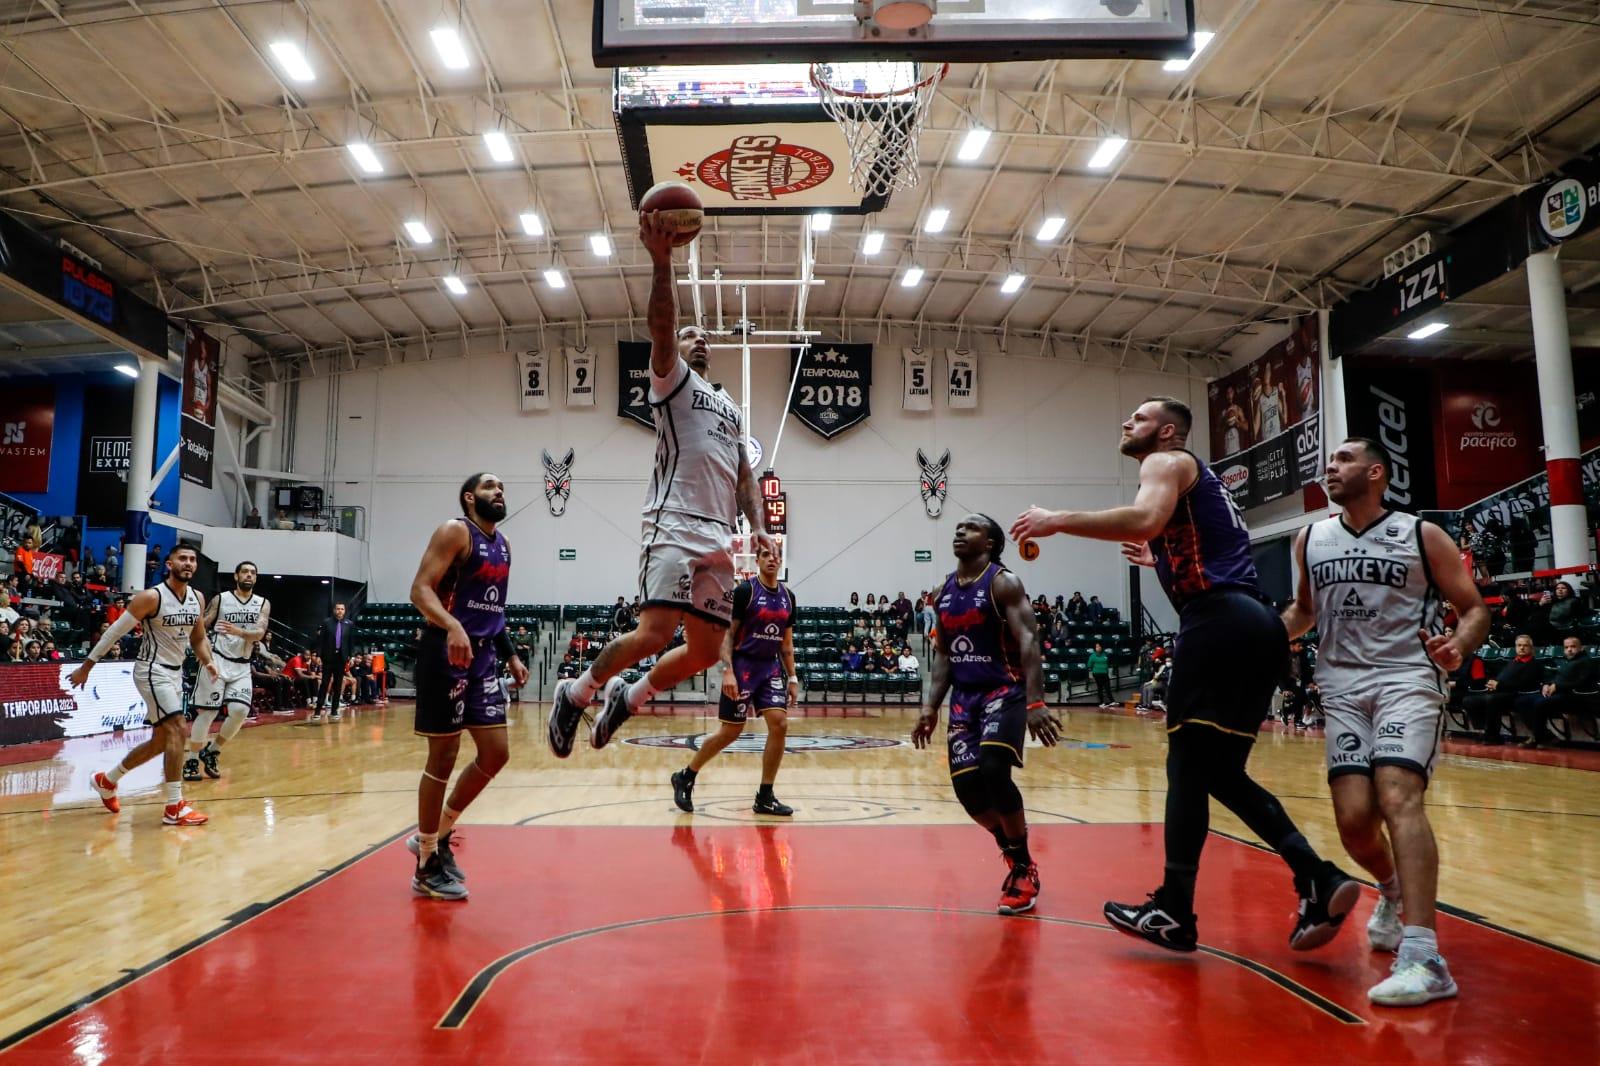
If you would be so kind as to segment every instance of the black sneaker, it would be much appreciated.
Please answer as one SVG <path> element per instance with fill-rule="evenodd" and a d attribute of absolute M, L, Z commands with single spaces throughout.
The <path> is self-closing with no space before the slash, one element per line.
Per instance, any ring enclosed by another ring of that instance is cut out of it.
<path fill-rule="evenodd" d="M 200 781 L 202 778 L 200 770 L 198 757 L 194 755 L 190 755 L 186 757 L 183 767 L 182 776 L 183 781 Z"/>
<path fill-rule="evenodd" d="M 219 779 L 221 775 L 219 765 L 219 751 L 209 745 L 200 751 L 198 757 L 207 776 L 213 779 Z"/>
<path fill-rule="evenodd" d="M 1139 904 L 1107 902 L 1102 910 L 1109 924 L 1120 931 L 1173 951 L 1194 952 L 1197 946 L 1197 929 L 1195 915 L 1175 916 L 1162 905 L 1159 889 L 1149 895 L 1146 902 Z"/>
<path fill-rule="evenodd" d="M 436 899 L 454 901 L 466 900 L 469 892 L 464 884 L 450 875 L 444 867 L 441 854 L 437 852 L 426 861 L 415 868 L 412 886 L 414 893 Z"/>
<path fill-rule="evenodd" d="M 1298 917 L 1289 941 L 1291 949 L 1305 951 L 1319 947 L 1333 939 L 1344 920 L 1362 895 L 1360 883 L 1346 875 L 1331 862 L 1324 861 L 1321 869 L 1309 882 L 1297 877 L 1294 882 L 1300 899 Z"/>
<path fill-rule="evenodd" d="M 778 801 L 774 795 L 770 793 L 764 795 L 757 793 L 752 809 L 759 814 L 784 817 L 788 817 L 794 814 L 793 808 Z"/>
<path fill-rule="evenodd" d="M 329 713 L 329 721 L 336 722 L 342 721 L 343 717 L 342 712 L 336 710 Z"/>
<path fill-rule="evenodd" d="M 670 778 L 674 794 L 674 802 L 681 811 L 692 814 L 694 810 L 692 795 L 695 779 L 688 775 L 687 768 L 673 773 Z"/>
<path fill-rule="evenodd" d="M 591 745 L 597 749 L 604 748 L 619 729 L 633 714 L 627 703 L 627 685 L 619 675 L 607 681 L 602 694 L 603 709 L 596 717 L 591 730 Z"/>
<path fill-rule="evenodd" d="M 552 703 L 547 734 L 551 750 L 559 758 L 565 759 L 571 754 L 575 737 L 580 721 L 584 716 L 584 707 L 579 705 L 571 695 L 571 689 L 575 683 L 574 679 L 559 680 L 553 690 Z"/>
<path fill-rule="evenodd" d="M 452 844 L 453 830 L 441 836 L 436 845 L 436 852 L 445 871 L 452 878 L 463 883 L 466 879 L 464 873 L 455 860 Z M 414 833 L 406 839 L 406 846 L 412 854 L 420 857 L 421 845 L 419 834 Z"/>

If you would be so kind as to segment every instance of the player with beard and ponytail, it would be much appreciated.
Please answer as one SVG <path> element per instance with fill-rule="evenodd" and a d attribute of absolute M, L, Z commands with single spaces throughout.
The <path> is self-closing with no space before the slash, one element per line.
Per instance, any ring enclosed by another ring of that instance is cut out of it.
<path fill-rule="evenodd" d="M 257 564 L 247 561 L 238 564 L 234 573 L 236 590 L 220 593 L 208 606 L 204 615 L 219 673 L 215 679 L 203 672 L 197 680 L 193 698 L 195 713 L 183 775 L 184 781 L 201 781 L 201 765 L 211 779 L 221 778 L 219 759 L 221 749 L 237 735 L 250 713 L 253 691 L 250 662 L 257 642 L 269 631 L 270 602 L 254 593 L 258 575 Z M 225 709 L 227 715 L 216 738 L 208 736 L 212 723 Z"/>
<path fill-rule="evenodd" d="M 499 661 L 505 660 L 518 687 L 526 684 L 529 675 L 505 632 L 505 606 L 510 564 L 509 545 L 496 526 L 507 517 L 504 485 L 496 475 L 482 471 L 466 479 L 457 496 L 465 517 L 448 520 L 433 533 L 413 582 L 411 598 L 428 623 L 419 645 L 416 673 L 415 733 L 428 739 L 428 753 L 418 792 L 418 832 L 408 840 L 408 847 L 419 857 L 411 886 L 416 894 L 446 900 L 466 900 L 465 876 L 456 863 L 450 841 L 458 817 L 508 761 L 505 697 L 499 681 Z M 463 728 L 472 733 L 475 759 L 462 771 L 446 803 L 446 789 L 457 758 Z"/>
<path fill-rule="evenodd" d="M 1058 742 L 1060 724 L 1044 703 L 1041 656 L 1034 613 L 1021 581 L 999 562 L 1006 536 L 996 521 L 975 513 L 958 522 L 952 549 L 958 563 L 937 597 L 937 632 L 928 697 L 913 731 L 914 746 L 925 749 L 931 738 L 947 691 L 951 697 L 948 756 L 953 789 L 970 817 L 993 835 L 1009 865 L 997 912 L 1009 916 L 1033 910 L 1040 887 L 1038 871 L 1029 850 L 1023 799 L 1011 775 L 1014 768 L 1022 768 L 1026 733 L 1050 747 Z"/>

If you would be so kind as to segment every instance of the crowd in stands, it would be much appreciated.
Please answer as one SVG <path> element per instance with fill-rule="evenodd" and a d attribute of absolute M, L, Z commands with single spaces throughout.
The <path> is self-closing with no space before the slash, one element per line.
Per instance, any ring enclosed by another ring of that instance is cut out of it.
<path fill-rule="evenodd" d="M 63 567 L 50 579 L 35 576 L 34 559 L 39 541 L 29 533 L 15 550 L 11 571 L 0 586 L 0 664 L 55 662 L 81 657 L 104 630 L 125 608 L 128 597 L 116 590 L 116 576 L 120 569 L 114 548 L 109 550 L 107 562 L 94 562 L 92 553 L 66 555 Z"/>

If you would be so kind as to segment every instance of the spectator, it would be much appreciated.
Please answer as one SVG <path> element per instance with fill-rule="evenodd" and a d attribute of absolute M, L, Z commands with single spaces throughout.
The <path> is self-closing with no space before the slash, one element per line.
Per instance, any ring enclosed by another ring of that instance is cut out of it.
<path fill-rule="evenodd" d="M 525 663 L 532 662 L 532 654 L 533 636 L 526 625 L 520 625 L 513 637 L 513 646 L 519 658 Z"/>
<path fill-rule="evenodd" d="M 23 642 L 14 640 L 6 653 L 7 661 L 11 663 L 21 663 L 25 661 L 24 656 L 25 650 Z"/>
<path fill-rule="evenodd" d="M 1288 673 L 1279 685 L 1282 700 L 1281 717 L 1284 722 L 1302 729 L 1307 723 L 1306 710 L 1313 705 L 1316 694 L 1315 686 L 1312 681 L 1313 673 L 1312 654 L 1303 641 L 1297 638 L 1290 641 L 1289 648 Z"/>
<path fill-rule="evenodd" d="M 1143 710 L 1165 710 L 1165 699 L 1168 679 L 1170 674 L 1170 664 L 1162 663 L 1159 667 L 1141 686 L 1140 691 L 1139 708 Z"/>
<path fill-rule="evenodd" d="M 925 599 L 922 608 L 922 634 L 926 637 L 932 637 L 937 621 L 937 612 L 935 604 L 936 592 L 930 592 Z"/>
<path fill-rule="evenodd" d="M 4 619 L 0 619 L 0 657 L 8 656 L 13 639 L 11 633 L 11 624 L 9 620 Z"/>
<path fill-rule="evenodd" d="M 862 668 L 863 655 L 856 642 L 851 641 L 842 657 L 842 664 L 847 671 L 858 671 Z"/>
<path fill-rule="evenodd" d="M 1482 658 L 1475 650 L 1464 656 L 1462 663 L 1456 670 L 1451 672 L 1447 679 L 1447 705 L 1450 711 L 1464 713 L 1463 709 L 1465 697 L 1472 691 L 1481 691 L 1487 675 L 1486 667 Z M 1442 632 L 1447 639 L 1454 635 L 1454 627 L 1447 625 Z"/>
<path fill-rule="evenodd" d="M 13 607 L 8 596 L 0 594 L 0 621 L 13 626 L 21 617 L 20 613 Z"/>
<path fill-rule="evenodd" d="M 1505 527 L 1498 517 L 1490 517 L 1473 537 L 1469 545 L 1474 558 L 1486 579 L 1503 572 L 1506 550 Z"/>
<path fill-rule="evenodd" d="M 1534 643 L 1531 636 L 1525 633 L 1517 636 L 1514 647 L 1515 657 L 1504 665 L 1496 676 L 1487 682 L 1484 691 L 1466 694 L 1463 706 L 1470 721 L 1483 732 L 1482 742 L 1491 745 L 1503 744 L 1501 716 L 1513 709 L 1515 698 L 1520 694 L 1538 694 L 1543 680 L 1543 668 L 1534 661 Z"/>
<path fill-rule="evenodd" d="M 42 651 L 43 646 L 39 640 L 35 639 L 27 641 L 24 657 L 24 661 L 28 663 L 40 663 L 44 662 Z"/>
<path fill-rule="evenodd" d="M 1092 624 L 1099 625 L 1105 620 L 1108 611 L 1102 604 L 1098 596 L 1091 596 L 1086 611 L 1087 620 Z"/>
<path fill-rule="evenodd" d="M 120 587 L 121 567 L 121 560 L 115 544 L 107 544 L 104 563 L 108 584 L 114 587 Z"/>
<path fill-rule="evenodd" d="M 1530 731 L 1530 736 L 1522 742 L 1525 747 L 1535 747 L 1549 743 L 1552 738 L 1548 723 L 1551 719 L 1584 708 L 1578 694 L 1595 692 L 1597 685 L 1597 663 L 1587 652 L 1578 636 L 1570 635 L 1563 640 L 1564 661 L 1558 665 L 1554 679 L 1542 685 L 1538 692 L 1519 695 L 1515 698 L 1515 711 Z"/>
<path fill-rule="evenodd" d="M 1545 626 L 1550 642 L 1562 640 L 1573 633 L 1580 616 L 1580 602 L 1571 585 L 1564 581 L 1558 580 L 1555 584 L 1551 601 L 1546 609 Z"/>
<path fill-rule="evenodd" d="M 624 597 L 619 595 L 611 614 L 611 629 L 618 634 L 631 630 L 631 614 Z"/>
<path fill-rule="evenodd" d="M 251 661 L 252 684 L 258 690 L 267 693 L 273 712 L 278 713 L 288 712 L 294 709 L 291 680 L 285 676 L 283 661 L 271 652 L 269 645 L 270 633 L 264 640 L 256 645 Z"/>
<path fill-rule="evenodd" d="M 13 563 L 13 576 L 21 575 L 23 579 L 31 581 L 37 550 L 37 543 L 32 536 L 26 536 L 15 551 Z"/>
<path fill-rule="evenodd" d="M 60 662 L 63 658 L 55 643 L 47 641 L 44 645 L 43 650 L 43 660 L 50 662 Z"/>
<path fill-rule="evenodd" d="M 869 633 L 869 637 L 875 645 L 882 645 L 888 638 L 888 632 L 882 616 L 881 616 L 873 622 Z"/>
<path fill-rule="evenodd" d="M 1511 560 L 1512 570 L 1518 572 L 1526 572 L 1533 570 L 1537 546 L 1537 536 L 1531 523 L 1524 514 L 1511 518 L 1507 539 Z"/>
<path fill-rule="evenodd" d="M 919 670 L 920 664 L 909 645 L 905 645 L 901 650 L 897 663 L 898 671 L 902 673 L 916 674 Z"/>
<path fill-rule="evenodd" d="M 1100 708 L 1106 708 L 1113 706 L 1109 674 L 1109 658 L 1100 643 L 1095 643 L 1087 661 L 1088 670 L 1096 685 Z"/>
<path fill-rule="evenodd" d="M 869 614 L 876 614 L 878 609 L 876 598 L 874 594 L 869 593 L 866 598 L 864 609 L 865 613 Z"/>
<path fill-rule="evenodd" d="M 1088 606 L 1080 590 L 1075 591 L 1065 607 L 1068 618 L 1073 621 L 1083 621 L 1087 620 Z"/>
<path fill-rule="evenodd" d="M 317 678 L 312 671 L 307 657 L 300 653 L 295 653 L 286 662 L 282 672 L 290 684 L 295 706 L 310 706 L 315 698 Z"/>
<path fill-rule="evenodd" d="M 895 673 L 899 671 L 898 661 L 899 657 L 895 648 L 887 643 L 881 646 L 878 656 L 878 666 L 883 673 Z"/>
<path fill-rule="evenodd" d="M 273 528 L 282 531 L 291 531 L 295 529 L 295 524 L 293 520 L 285 509 L 279 508 L 273 523 Z"/>
<path fill-rule="evenodd" d="M 248 529 L 263 529 L 263 521 L 258 508 L 252 507 L 250 513 L 244 521 L 243 528 Z"/>
<path fill-rule="evenodd" d="M 860 596 L 858 592 L 850 593 L 849 606 L 853 612 L 859 610 L 861 606 L 860 600 Z"/>
<path fill-rule="evenodd" d="M 557 679 L 577 678 L 580 674 L 582 667 L 574 655 L 569 651 L 564 656 L 557 669 Z"/>
<path fill-rule="evenodd" d="M 144 587 L 148 588 L 155 585 L 160 576 L 162 560 L 161 549 L 158 544 L 150 546 L 145 567 L 145 578 Z"/>

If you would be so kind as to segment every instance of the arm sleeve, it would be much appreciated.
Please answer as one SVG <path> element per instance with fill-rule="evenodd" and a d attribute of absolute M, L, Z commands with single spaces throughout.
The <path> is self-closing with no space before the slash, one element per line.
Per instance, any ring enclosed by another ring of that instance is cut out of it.
<path fill-rule="evenodd" d="M 789 617 L 785 625 L 785 629 L 792 629 L 794 625 L 798 612 L 798 602 L 792 590 L 785 586 L 785 590 L 788 596 L 790 609 L 789 613 Z"/>
<path fill-rule="evenodd" d="M 100 640 L 90 652 L 87 658 L 91 662 L 98 662 L 124 636 L 134 628 L 138 621 L 130 611 L 125 611 L 110 626 Z"/>
<path fill-rule="evenodd" d="M 731 616 L 734 621 L 742 622 L 752 597 L 751 583 L 747 580 L 739 583 L 734 590 Z"/>
<path fill-rule="evenodd" d="M 503 630 L 495 637 L 495 645 L 499 661 L 503 663 L 507 662 L 513 657 L 515 653 L 510 636 Z"/>

